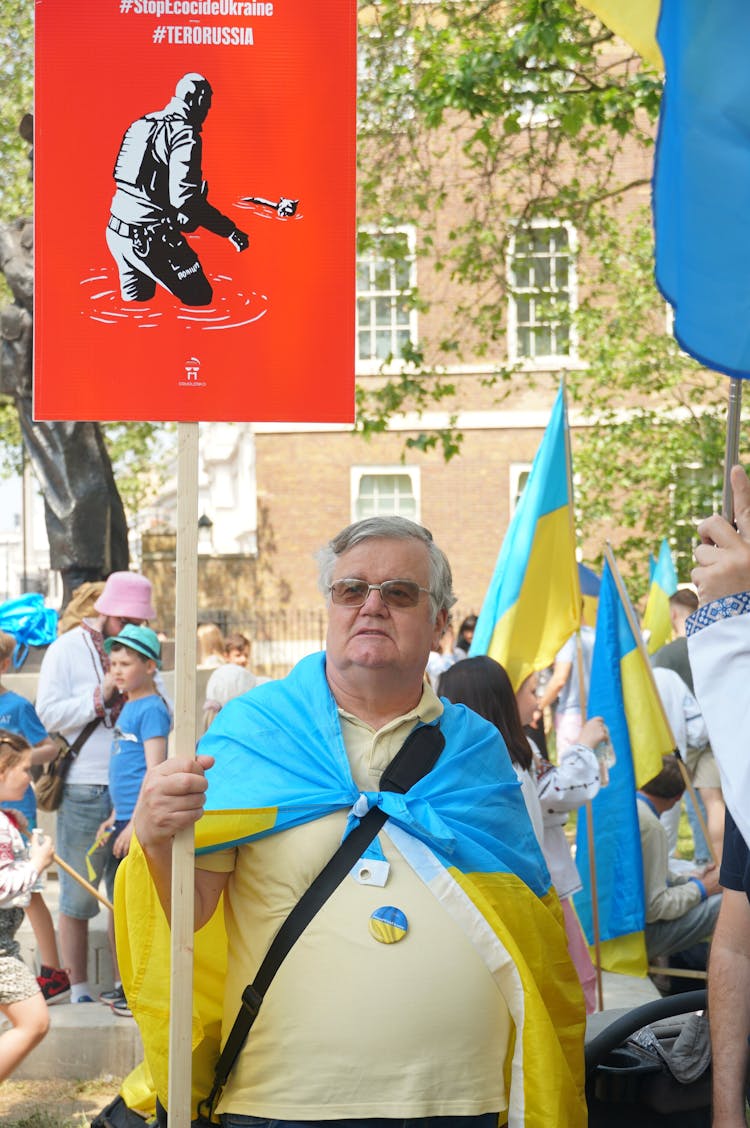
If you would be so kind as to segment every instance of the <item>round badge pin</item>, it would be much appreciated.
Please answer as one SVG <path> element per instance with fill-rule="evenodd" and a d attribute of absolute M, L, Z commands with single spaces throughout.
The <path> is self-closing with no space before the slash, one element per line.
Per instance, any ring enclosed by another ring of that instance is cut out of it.
<path fill-rule="evenodd" d="M 401 909 L 391 906 L 382 906 L 372 913 L 369 920 L 369 929 L 373 937 L 380 943 L 391 944 L 399 942 L 405 937 L 408 930 L 408 919 Z"/>

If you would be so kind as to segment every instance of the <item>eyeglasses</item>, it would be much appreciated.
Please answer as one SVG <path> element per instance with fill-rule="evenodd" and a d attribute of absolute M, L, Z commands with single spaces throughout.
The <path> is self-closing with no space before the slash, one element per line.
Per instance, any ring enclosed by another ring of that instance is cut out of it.
<path fill-rule="evenodd" d="M 419 586 L 416 582 L 407 580 L 388 580 L 378 584 L 370 584 L 363 580 L 353 579 L 343 579 L 335 582 L 328 588 L 333 604 L 354 608 L 362 607 L 368 599 L 370 591 L 378 590 L 385 606 L 394 609 L 410 608 L 417 605 L 421 593 L 431 594 L 430 590 Z"/>

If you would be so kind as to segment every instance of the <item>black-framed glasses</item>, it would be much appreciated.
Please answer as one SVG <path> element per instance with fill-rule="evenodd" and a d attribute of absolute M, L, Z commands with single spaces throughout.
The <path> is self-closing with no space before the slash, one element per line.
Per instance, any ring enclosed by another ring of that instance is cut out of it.
<path fill-rule="evenodd" d="M 379 584 L 370 584 L 363 580 L 351 578 L 335 581 L 328 589 L 333 603 L 340 606 L 355 608 L 363 606 L 368 599 L 370 591 L 378 590 L 385 606 L 394 609 L 410 608 L 416 606 L 422 593 L 431 594 L 429 589 L 421 587 L 414 581 L 397 579 L 384 581 Z"/>

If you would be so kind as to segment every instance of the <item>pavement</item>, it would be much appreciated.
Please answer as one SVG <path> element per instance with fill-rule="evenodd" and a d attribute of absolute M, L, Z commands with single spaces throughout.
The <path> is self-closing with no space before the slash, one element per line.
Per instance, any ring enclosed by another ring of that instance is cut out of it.
<path fill-rule="evenodd" d="M 45 1039 L 24 1061 L 14 1074 L 14 1079 L 39 1080 L 53 1078 L 76 1080 L 89 1080 L 104 1076 L 123 1077 L 143 1059 L 142 1045 L 137 1025 L 133 1019 L 115 1015 L 102 1003 L 76 1004 L 65 1002 L 50 1006 L 51 1028 Z M 602 972 L 604 1012 L 589 1019 L 589 1028 L 596 1032 L 619 1014 L 660 997 L 651 980 Z M 107 911 L 103 908 L 89 924 L 89 981 L 96 994 L 112 987 L 112 967 L 107 936 Z M 25 920 L 19 931 L 22 955 L 29 966 L 36 968 L 38 964 L 33 933 Z M 56 920 L 59 883 L 53 869 L 48 875 L 44 897 Z M 52 817 L 41 814 L 43 825 Z"/>

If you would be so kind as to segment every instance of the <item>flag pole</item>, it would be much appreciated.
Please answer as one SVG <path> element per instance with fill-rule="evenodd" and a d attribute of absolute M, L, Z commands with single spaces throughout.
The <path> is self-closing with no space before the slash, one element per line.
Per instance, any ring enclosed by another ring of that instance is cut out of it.
<path fill-rule="evenodd" d="M 733 498 L 730 477 L 731 468 L 739 461 L 739 449 L 742 397 L 742 382 L 740 378 L 732 377 L 729 382 L 729 387 L 723 492 L 722 513 L 726 520 L 732 523 L 734 518 Z"/>
<path fill-rule="evenodd" d="M 674 753 L 678 761 L 684 784 L 692 800 L 714 864 L 719 864 L 697 800 L 697 796 L 685 762 L 676 744 L 670 723 L 656 685 L 650 660 L 633 610 L 612 550 L 611 543 L 607 540 L 605 548 L 605 555 L 611 571 L 637 647 L 642 657 L 654 690 L 656 700 L 672 743 Z"/>
<path fill-rule="evenodd" d="M 175 720 L 169 755 L 194 756 L 196 737 L 196 656 L 198 497 L 198 451 L 199 427 L 197 423 L 178 423 L 175 637 Z M 188 827 L 174 835 L 172 858 L 171 957 L 168 1105 L 170 1128 L 191 1128 L 192 1029 L 194 905 L 194 827 Z"/>
<path fill-rule="evenodd" d="M 597 888 L 597 845 L 594 840 L 593 827 L 593 804 L 589 798 L 585 800 L 586 823 L 586 840 L 589 846 L 589 880 L 591 884 L 591 927 L 593 934 L 593 945 L 594 969 L 597 974 L 597 1001 L 600 1011 L 605 1010 L 605 986 L 602 979 L 601 966 L 601 932 L 599 926 L 599 894 Z M 579 672 L 579 696 L 581 700 L 581 725 L 583 726 L 588 715 L 589 705 L 586 695 L 583 664 L 583 646 L 580 630 L 575 636 L 575 658 Z"/>
<path fill-rule="evenodd" d="M 594 956 L 597 988 L 597 1001 L 599 1012 L 604 1010 L 603 993 L 603 985 L 597 880 L 592 802 L 588 799 L 585 804 L 589 865 L 592 905 L 592 921 Z M 571 444 L 567 405 L 567 393 L 564 372 L 562 378 L 564 417 L 564 439 L 569 502 L 568 511 L 571 534 L 571 543 L 575 544 L 575 523 Z M 576 656 L 582 724 L 586 722 L 587 706 L 580 624 L 582 619 L 581 608 L 582 600 L 579 592 L 579 628 L 577 632 Z"/>

